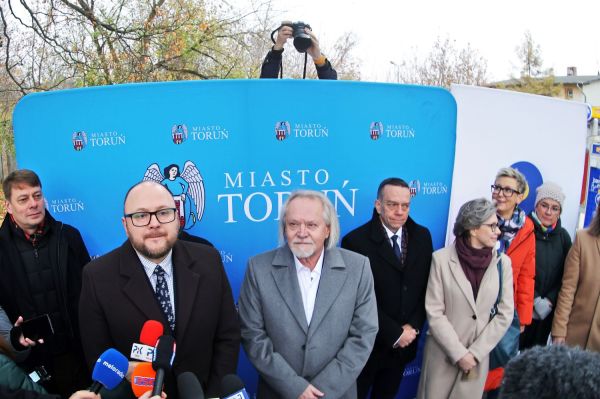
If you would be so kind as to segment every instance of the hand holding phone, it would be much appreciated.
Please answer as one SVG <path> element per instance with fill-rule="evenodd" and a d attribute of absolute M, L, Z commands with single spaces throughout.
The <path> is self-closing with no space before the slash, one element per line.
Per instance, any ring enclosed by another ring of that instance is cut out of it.
<path fill-rule="evenodd" d="M 45 314 L 25 321 L 24 322 L 22 317 L 20 316 L 15 324 L 15 327 L 20 328 L 22 333 L 19 342 L 24 346 L 33 346 L 37 343 L 43 343 L 44 338 L 46 338 L 54 334 L 54 332 L 52 324 L 48 314 Z"/>

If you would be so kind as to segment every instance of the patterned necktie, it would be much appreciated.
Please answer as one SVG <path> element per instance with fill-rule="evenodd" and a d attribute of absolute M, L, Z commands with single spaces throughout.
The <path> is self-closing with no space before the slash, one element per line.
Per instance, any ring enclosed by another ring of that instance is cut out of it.
<path fill-rule="evenodd" d="M 393 243 L 393 250 L 398 260 L 401 261 L 402 259 L 402 257 L 399 245 L 397 241 L 398 237 L 395 233 L 391 238 Z"/>
<path fill-rule="evenodd" d="M 157 265 L 154 272 L 157 278 L 155 293 L 155 295 L 168 322 L 173 332 L 175 331 L 175 318 L 171 304 L 170 299 L 168 286 L 165 277 L 165 270 L 159 265 Z"/>

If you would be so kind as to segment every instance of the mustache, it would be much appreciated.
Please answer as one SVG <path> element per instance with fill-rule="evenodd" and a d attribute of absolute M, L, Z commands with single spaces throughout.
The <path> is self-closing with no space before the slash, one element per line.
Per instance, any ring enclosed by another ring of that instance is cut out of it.
<path fill-rule="evenodd" d="M 166 236 L 166 233 L 162 233 L 156 232 L 155 233 L 151 233 L 144 236 L 144 238 L 158 238 Z"/>
<path fill-rule="evenodd" d="M 294 240 L 293 239 L 292 244 L 314 244 L 314 241 L 310 240 Z"/>

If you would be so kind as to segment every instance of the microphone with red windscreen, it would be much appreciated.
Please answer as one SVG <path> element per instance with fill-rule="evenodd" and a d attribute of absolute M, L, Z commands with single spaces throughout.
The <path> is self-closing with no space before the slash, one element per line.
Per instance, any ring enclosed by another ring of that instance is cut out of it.
<path fill-rule="evenodd" d="M 140 343 L 133 343 L 130 355 L 130 359 L 140 360 L 146 362 L 152 362 L 154 353 L 154 347 L 158 339 L 163 333 L 164 328 L 162 324 L 155 320 L 147 320 L 144 324 L 140 333 Z"/>

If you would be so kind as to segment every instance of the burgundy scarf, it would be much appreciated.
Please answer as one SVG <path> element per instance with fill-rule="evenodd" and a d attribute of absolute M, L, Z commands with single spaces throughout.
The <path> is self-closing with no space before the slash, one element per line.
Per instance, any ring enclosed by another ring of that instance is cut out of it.
<path fill-rule="evenodd" d="M 460 264 L 464 273 L 471 285 L 473 292 L 474 298 L 476 300 L 481 281 L 490 263 L 493 252 L 493 248 L 488 248 L 476 249 L 471 246 L 468 237 L 460 237 L 456 239 L 455 244 Z"/>

